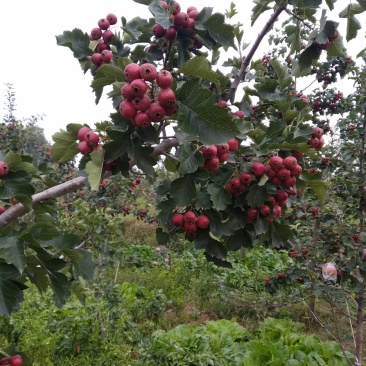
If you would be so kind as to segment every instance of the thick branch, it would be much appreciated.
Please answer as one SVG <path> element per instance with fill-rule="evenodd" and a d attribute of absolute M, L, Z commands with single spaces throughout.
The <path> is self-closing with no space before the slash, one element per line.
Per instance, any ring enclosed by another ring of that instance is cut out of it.
<path fill-rule="evenodd" d="M 48 189 L 42 192 L 36 194 L 32 196 L 33 206 L 37 205 L 42 204 L 60 197 L 84 187 L 87 182 L 87 177 L 78 177 L 71 180 Z M 19 203 L 7 209 L 3 214 L 0 215 L 0 229 L 8 225 L 16 219 L 31 211 L 21 203 Z M 156 156 L 164 154 L 164 152 L 174 147 L 177 147 L 179 143 L 176 138 L 171 138 L 173 139 L 164 140 L 154 147 L 152 155 Z"/>
<path fill-rule="evenodd" d="M 247 69 L 255 53 L 264 37 L 272 27 L 274 23 L 282 12 L 286 9 L 286 6 L 279 6 L 274 12 L 260 33 L 259 33 L 257 38 L 246 57 L 244 57 L 241 67 L 237 74 L 235 76 L 234 80 L 229 89 L 224 97 L 226 101 L 234 99 L 235 94 L 238 87 L 240 83 L 247 71 Z"/>
<path fill-rule="evenodd" d="M 66 182 L 50 188 L 42 192 L 36 194 L 32 196 L 33 206 L 45 203 L 52 200 L 65 195 L 83 187 L 86 183 L 86 177 L 78 177 Z M 22 216 L 30 210 L 22 204 L 18 203 L 5 211 L 0 217 L 0 228 L 5 227 L 17 218 Z"/>

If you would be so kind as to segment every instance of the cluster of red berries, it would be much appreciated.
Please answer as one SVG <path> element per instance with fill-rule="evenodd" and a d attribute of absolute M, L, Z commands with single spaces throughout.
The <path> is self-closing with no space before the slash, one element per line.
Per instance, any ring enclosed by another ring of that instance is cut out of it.
<path fill-rule="evenodd" d="M 84 155 L 85 155 L 91 152 L 96 148 L 97 148 L 100 140 L 100 138 L 98 134 L 94 132 L 88 127 L 82 127 L 78 130 L 77 137 L 79 141 L 78 148 L 80 153 Z"/>
<path fill-rule="evenodd" d="M 155 24 L 152 28 L 152 32 L 154 36 L 158 39 L 164 37 L 167 42 L 173 41 L 176 37 L 177 31 L 188 28 L 190 29 L 194 28 L 195 24 L 195 20 L 199 14 L 199 12 L 196 7 L 192 6 L 188 7 L 186 12 L 181 11 L 181 7 L 178 2 L 174 2 L 173 7 L 172 13 L 170 17 L 173 22 L 175 24 L 165 29 L 159 24 Z M 197 49 L 201 48 L 204 45 L 200 42 L 194 38 L 192 38 L 193 47 Z M 161 6 L 168 12 L 170 10 L 170 6 L 164 1 L 160 1 Z"/>
<path fill-rule="evenodd" d="M 339 36 L 339 33 L 337 29 L 336 29 L 333 35 L 329 36 L 326 42 L 324 43 L 319 43 L 315 42 L 316 45 L 318 49 L 323 50 L 327 50 L 332 42 Z"/>
<path fill-rule="evenodd" d="M 187 211 L 185 214 L 179 213 L 174 214 L 172 218 L 172 224 L 186 231 L 189 235 L 194 236 L 198 229 L 205 229 L 209 227 L 210 222 L 209 218 L 205 215 L 201 215 L 197 216 L 193 211 Z"/>
<path fill-rule="evenodd" d="M 202 154 L 205 160 L 204 163 L 204 168 L 211 172 L 216 172 L 219 168 L 220 164 L 228 160 L 230 151 L 236 151 L 239 146 L 239 141 L 234 137 L 224 144 L 204 146 L 202 150 Z"/>
<path fill-rule="evenodd" d="M 5 176 L 8 175 L 8 174 L 10 170 L 8 164 L 3 161 L 0 161 L 0 178 Z"/>
<path fill-rule="evenodd" d="M 324 133 L 324 130 L 321 128 L 317 126 L 313 126 L 313 132 L 310 139 L 309 138 L 308 145 L 310 146 L 317 150 L 319 150 L 324 146 L 324 142 L 325 142 L 323 137 Z"/>
<path fill-rule="evenodd" d="M 109 29 L 111 25 L 117 24 L 117 17 L 115 14 L 109 13 L 105 18 L 101 18 L 98 22 L 98 27 L 93 28 L 88 39 L 98 41 L 98 44 L 96 48 L 96 52 L 94 52 L 91 59 L 93 63 L 97 68 L 103 64 L 109 64 L 112 58 L 113 58 L 113 54 L 110 50 L 110 43 L 114 35 L 114 33 Z"/>
<path fill-rule="evenodd" d="M 269 160 L 268 164 L 265 169 L 265 173 L 274 184 L 279 185 L 283 185 L 288 188 L 293 187 L 296 183 L 296 178 L 302 173 L 302 168 L 295 157 L 290 155 L 282 159 L 280 156 L 272 156 Z"/>
<path fill-rule="evenodd" d="M 133 181 L 132 181 L 130 189 L 129 187 L 129 192 L 132 193 L 133 193 L 135 189 L 141 182 L 141 178 L 139 177 L 137 178 Z"/>
<path fill-rule="evenodd" d="M 22 356 L 17 354 L 11 357 L 5 357 L 1 359 L 0 360 L 0 365 L 5 366 L 21 366 L 23 365 L 23 361 Z"/>
<path fill-rule="evenodd" d="M 173 76 L 169 71 L 165 70 L 157 71 L 155 66 L 151 63 L 147 63 L 140 65 L 133 63 L 129 63 L 124 70 L 124 74 L 127 82 L 121 87 L 121 94 L 124 99 L 119 106 L 120 114 L 124 117 L 130 119 L 131 123 L 136 126 L 142 128 L 148 128 L 154 122 L 161 122 L 165 116 L 171 116 L 177 111 L 176 96 L 171 87 L 173 83 Z"/>

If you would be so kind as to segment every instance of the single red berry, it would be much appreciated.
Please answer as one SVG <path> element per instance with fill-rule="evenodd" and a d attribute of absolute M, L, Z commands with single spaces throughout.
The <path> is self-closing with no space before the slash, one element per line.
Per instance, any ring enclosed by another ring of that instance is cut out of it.
<path fill-rule="evenodd" d="M 157 75 L 157 71 L 155 65 L 154 65 L 150 63 L 146 63 L 140 66 L 140 74 L 143 80 L 152 82 L 152 81 L 156 79 Z"/>
<path fill-rule="evenodd" d="M 4 177 L 4 176 L 8 175 L 8 174 L 10 170 L 8 164 L 3 161 L 0 161 L 0 177 Z"/>
<path fill-rule="evenodd" d="M 197 218 L 196 214 L 192 211 L 187 211 L 184 215 L 184 221 L 187 223 L 195 223 L 197 219 Z"/>
<path fill-rule="evenodd" d="M 133 80 L 142 78 L 141 77 L 140 68 L 140 66 L 135 63 L 131 63 L 127 65 L 124 70 L 124 74 L 126 78 L 127 81 L 131 83 Z"/>
<path fill-rule="evenodd" d="M 117 16 L 115 14 L 111 13 L 109 13 L 106 17 L 106 18 L 109 22 L 110 25 L 115 25 L 117 22 Z"/>
<path fill-rule="evenodd" d="M 91 131 L 92 130 L 88 127 L 82 127 L 78 130 L 77 137 L 80 141 L 84 141 L 85 139 L 86 132 L 87 133 Z"/>
<path fill-rule="evenodd" d="M 257 177 L 260 177 L 264 175 L 265 171 L 265 167 L 262 163 L 258 162 L 256 162 L 252 165 L 251 169 L 252 173 Z"/>
<path fill-rule="evenodd" d="M 196 224 L 198 228 L 203 229 L 207 228 L 209 226 L 210 222 L 209 218 L 205 215 L 199 215 L 197 218 Z"/>
<path fill-rule="evenodd" d="M 158 96 L 158 102 L 164 107 L 170 106 L 176 103 L 176 96 L 173 90 L 169 88 L 168 88 L 160 90 Z"/>
<path fill-rule="evenodd" d="M 162 70 L 156 74 L 156 81 L 158 86 L 163 89 L 166 89 L 171 87 L 173 83 L 173 77 L 171 73 L 167 70 Z"/>
<path fill-rule="evenodd" d="M 105 18 L 102 18 L 98 21 L 98 25 L 101 30 L 107 30 L 110 26 L 110 25 L 109 21 Z"/>

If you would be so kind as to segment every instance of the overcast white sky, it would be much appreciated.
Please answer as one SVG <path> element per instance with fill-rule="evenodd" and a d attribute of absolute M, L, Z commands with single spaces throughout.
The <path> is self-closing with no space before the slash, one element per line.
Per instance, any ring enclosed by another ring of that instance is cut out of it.
<path fill-rule="evenodd" d="M 5 83 L 14 84 L 17 105 L 16 118 L 23 118 L 39 114 L 45 115 L 45 120 L 39 125 L 45 129 L 46 136 L 51 142 L 51 135 L 69 123 L 86 123 L 90 125 L 106 119 L 113 110 L 111 101 L 103 97 L 99 104 L 95 106 L 94 95 L 90 86 L 91 76 L 82 72 L 77 61 L 68 48 L 57 46 L 55 36 L 77 27 L 87 32 L 97 25 L 97 21 L 109 13 L 115 13 L 120 20 L 121 15 L 129 20 L 136 16 L 145 17 L 151 16 L 146 6 L 138 4 L 130 0 L 111 1 L 107 0 L 70 0 L 56 1 L 34 0 L 16 0 L 4 1 L 0 1 L 0 31 L 3 37 L 0 67 L 0 120 L 4 114 Z M 253 4 L 251 0 L 234 1 L 240 14 L 233 19 L 248 26 L 244 37 L 246 43 L 253 42 L 259 31 L 269 17 L 269 13 L 264 14 L 257 22 L 254 28 L 250 30 L 250 17 Z M 223 13 L 230 5 L 230 1 L 222 0 L 179 0 L 183 10 L 194 4 L 199 10 L 205 6 L 214 7 L 214 11 Z M 358 50 L 364 46 L 363 32 L 357 42 L 352 42 L 353 49 Z M 338 20 L 338 12 L 349 2 L 338 0 L 341 4 L 331 19 Z M 261 57 L 265 51 L 264 47 L 255 57 Z"/>

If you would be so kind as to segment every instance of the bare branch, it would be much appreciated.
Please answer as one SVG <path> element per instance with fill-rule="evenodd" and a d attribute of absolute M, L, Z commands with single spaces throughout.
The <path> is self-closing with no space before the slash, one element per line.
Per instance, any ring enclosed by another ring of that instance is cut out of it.
<path fill-rule="evenodd" d="M 274 23 L 278 18 L 282 11 L 286 10 L 286 6 L 279 6 L 274 12 L 259 34 L 257 38 L 246 57 L 245 56 L 243 60 L 239 71 L 235 76 L 234 80 L 229 89 L 225 95 L 223 99 L 227 101 L 234 99 L 236 91 L 240 83 L 244 76 L 247 72 L 247 69 L 255 53 L 264 37 L 272 27 Z"/>

